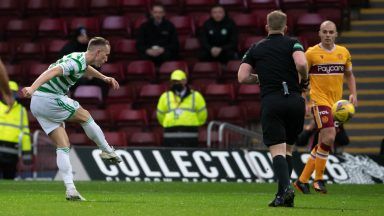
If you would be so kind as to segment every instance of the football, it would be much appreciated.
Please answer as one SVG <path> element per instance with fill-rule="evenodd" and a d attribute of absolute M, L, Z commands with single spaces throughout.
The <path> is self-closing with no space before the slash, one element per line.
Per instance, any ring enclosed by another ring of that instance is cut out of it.
<path fill-rule="evenodd" d="M 345 123 L 351 119 L 355 112 L 355 108 L 353 104 L 347 100 L 339 100 L 333 105 L 332 110 L 333 116 L 335 121 L 339 121 L 341 123 Z"/>

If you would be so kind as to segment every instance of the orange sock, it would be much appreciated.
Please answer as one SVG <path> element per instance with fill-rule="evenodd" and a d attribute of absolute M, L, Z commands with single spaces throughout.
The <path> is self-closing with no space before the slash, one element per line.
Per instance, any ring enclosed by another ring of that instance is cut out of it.
<path fill-rule="evenodd" d="M 316 157 L 317 145 L 312 149 L 310 156 L 309 156 L 306 164 L 299 178 L 299 181 L 303 183 L 308 183 L 309 179 L 313 172 L 315 168 L 315 161 Z"/>
<path fill-rule="evenodd" d="M 315 181 L 317 180 L 321 180 L 323 179 L 323 175 L 325 170 L 326 164 L 330 149 L 330 146 L 323 144 L 325 143 L 320 143 L 316 153 L 315 168 Z"/>

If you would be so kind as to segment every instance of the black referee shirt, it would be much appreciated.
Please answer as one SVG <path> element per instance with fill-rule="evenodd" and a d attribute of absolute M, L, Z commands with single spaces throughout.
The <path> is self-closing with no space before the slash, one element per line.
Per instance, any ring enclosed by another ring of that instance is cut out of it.
<path fill-rule="evenodd" d="M 303 47 L 298 40 L 279 34 L 272 34 L 257 43 L 253 44 L 244 55 L 242 62 L 249 64 L 254 68 L 259 77 L 261 90 L 261 98 L 270 93 L 283 90 L 282 82 L 286 82 L 288 86 L 289 92 L 301 92 L 298 75 L 292 54 L 296 51 L 304 51 Z"/>

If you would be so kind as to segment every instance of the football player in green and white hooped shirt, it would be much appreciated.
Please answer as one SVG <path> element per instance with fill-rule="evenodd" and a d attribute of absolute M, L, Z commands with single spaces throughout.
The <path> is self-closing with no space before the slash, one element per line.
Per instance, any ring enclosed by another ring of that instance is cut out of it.
<path fill-rule="evenodd" d="M 80 123 L 88 137 L 95 142 L 102 151 L 100 157 L 113 163 L 117 163 L 122 162 L 120 158 L 115 152 L 113 148 L 109 146 L 101 129 L 95 122 L 88 111 L 81 107 L 77 101 L 73 100 L 66 95 L 70 87 L 75 84 L 77 80 L 85 74 L 102 80 L 111 85 L 115 89 L 119 89 L 119 84 L 114 78 L 105 76 L 89 65 L 94 65 L 99 67 L 106 62 L 110 53 L 110 45 L 107 39 L 96 37 L 89 40 L 87 51 L 83 52 L 72 53 L 61 58 L 38 77 L 30 87 L 25 87 L 22 91 L 25 97 L 31 97 L 31 111 L 45 132 L 53 140 L 57 147 L 57 165 L 62 176 L 66 187 L 66 200 L 85 200 L 77 191 L 74 184 L 71 164 L 69 158 L 70 143 L 64 127 L 64 121 L 68 121 Z"/>

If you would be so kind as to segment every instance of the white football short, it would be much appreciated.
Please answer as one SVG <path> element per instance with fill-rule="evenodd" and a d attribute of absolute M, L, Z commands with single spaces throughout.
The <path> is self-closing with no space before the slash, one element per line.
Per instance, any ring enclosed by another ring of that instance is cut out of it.
<path fill-rule="evenodd" d="M 46 134 L 50 133 L 61 125 L 65 126 L 64 125 L 64 121 L 68 119 L 73 116 L 73 115 L 80 106 L 78 102 L 72 99 L 65 95 L 61 95 L 36 91 L 33 95 L 31 99 L 30 109 L 32 113 L 36 118 Z"/>

